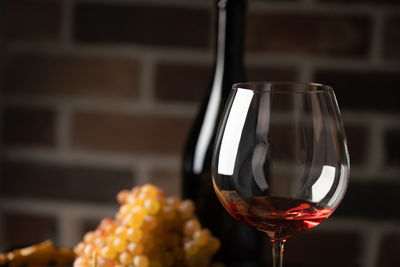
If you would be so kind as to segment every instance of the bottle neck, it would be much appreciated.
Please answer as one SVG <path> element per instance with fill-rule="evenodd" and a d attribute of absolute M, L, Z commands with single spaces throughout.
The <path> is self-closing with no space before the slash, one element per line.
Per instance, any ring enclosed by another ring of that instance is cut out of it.
<path fill-rule="evenodd" d="M 227 91 L 229 91 L 234 82 L 243 81 L 244 77 L 243 62 L 244 22 L 245 18 L 246 0 L 216 0 L 217 8 L 217 24 L 216 49 L 215 75 L 223 73 L 222 81 L 230 84 L 223 84 L 223 95 Z"/>
<path fill-rule="evenodd" d="M 217 0 L 217 37 L 215 70 L 210 92 L 205 103 L 204 110 L 204 115 L 199 132 L 199 137 L 195 146 L 193 161 L 193 173 L 200 174 L 203 170 L 207 153 L 212 146 L 212 139 L 215 135 L 215 131 L 219 114 L 222 110 L 223 104 L 228 95 L 231 90 L 233 83 L 243 80 L 243 31 L 245 4 L 245 0 Z"/>

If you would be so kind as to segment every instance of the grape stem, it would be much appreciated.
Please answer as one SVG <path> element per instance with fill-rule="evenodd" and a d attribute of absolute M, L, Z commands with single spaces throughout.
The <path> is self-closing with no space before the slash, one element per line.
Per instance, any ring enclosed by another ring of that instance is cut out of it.
<path fill-rule="evenodd" d="M 282 267 L 283 265 L 283 259 L 284 245 L 286 241 L 287 240 L 271 240 L 272 248 L 273 263 L 273 267 Z"/>

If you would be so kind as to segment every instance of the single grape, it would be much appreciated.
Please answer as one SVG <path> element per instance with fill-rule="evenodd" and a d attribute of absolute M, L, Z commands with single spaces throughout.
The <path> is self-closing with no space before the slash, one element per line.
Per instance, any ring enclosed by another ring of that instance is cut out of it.
<path fill-rule="evenodd" d="M 163 215 L 165 219 L 170 220 L 171 220 L 175 217 L 176 213 L 176 209 L 171 205 L 167 205 L 163 207 L 162 212 Z"/>
<path fill-rule="evenodd" d="M 99 258 L 98 258 L 96 263 L 96 267 L 115 267 L 115 261 L 113 259 L 101 257 Z"/>
<path fill-rule="evenodd" d="M 153 215 L 157 214 L 160 209 L 160 202 L 158 200 L 154 199 L 148 199 L 144 201 L 144 207 L 147 211 L 149 214 Z"/>
<path fill-rule="evenodd" d="M 131 194 L 130 191 L 127 190 L 124 190 L 120 191 L 117 195 L 117 199 L 118 203 L 122 205 L 123 203 L 124 205 L 127 201 L 128 196 Z"/>
<path fill-rule="evenodd" d="M 74 262 L 73 267 L 89 267 L 89 263 L 82 257 L 77 257 L 79 258 L 76 258 Z"/>
<path fill-rule="evenodd" d="M 123 238 L 124 237 L 125 237 L 127 232 L 127 228 L 125 226 L 122 225 L 118 226 L 115 230 L 115 235 L 116 235 Z"/>
<path fill-rule="evenodd" d="M 201 225 L 198 220 L 194 218 L 187 221 L 184 226 L 184 232 L 185 236 L 190 237 L 194 234 L 194 232 L 201 229 Z"/>
<path fill-rule="evenodd" d="M 126 231 L 126 236 L 128 240 L 132 242 L 136 242 L 140 241 L 143 235 L 143 233 L 141 229 L 135 228 L 128 228 Z"/>
<path fill-rule="evenodd" d="M 112 247 L 118 252 L 123 252 L 125 249 L 126 244 L 126 240 L 121 238 L 118 238 L 118 237 L 114 239 L 112 243 Z"/>
<path fill-rule="evenodd" d="M 114 248 L 109 246 L 104 246 L 106 247 L 103 247 L 100 253 L 103 257 L 111 258 L 112 259 L 116 257 L 117 253 L 117 252 Z"/>
<path fill-rule="evenodd" d="M 91 231 L 87 232 L 84 236 L 84 242 L 89 243 L 93 242 L 93 241 L 95 238 L 96 237 L 93 231 Z"/>
<path fill-rule="evenodd" d="M 191 240 L 184 243 L 184 251 L 189 255 L 193 255 L 197 253 L 199 249 L 195 242 Z"/>
<path fill-rule="evenodd" d="M 168 197 L 166 201 L 168 205 L 170 205 L 176 209 L 178 209 L 180 205 L 181 202 L 179 198 L 174 196 L 172 197 Z"/>
<path fill-rule="evenodd" d="M 155 186 L 150 184 L 146 184 L 141 188 L 141 192 L 139 193 L 143 194 L 149 198 L 155 198 L 157 196 L 158 192 L 158 188 Z"/>
<path fill-rule="evenodd" d="M 181 202 L 179 206 L 179 211 L 182 217 L 182 218 L 186 219 L 190 218 L 193 214 L 195 209 L 195 206 L 192 200 L 185 200 Z"/>
<path fill-rule="evenodd" d="M 129 195 L 128 195 L 127 199 L 127 203 L 129 203 L 131 205 L 135 205 L 139 203 L 139 202 L 135 195 L 131 194 Z"/>
<path fill-rule="evenodd" d="M 84 249 L 84 254 L 86 257 L 87 258 L 92 258 L 96 250 L 95 246 L 92 244 L 90 243 L 86 245 Z"/>
<path fill-rule="evenodd" d="M 126 205 L 122 205 L 119 210 L 119 212 L 122 216 L 126 216 L 130 211 L 133 208 L 129 205 L 125 204 Z"/>
<path fill-rule="evenodd" d="M 99 248 L 103 248 L 105 245 L 105 239 L 102 237 L 96 237 L 93 242 L 94 245 Z"/>
<path fill-rule="evenodd" d="M 108 218 L 104 218 L 101 222 L 98 228 L 98 229 L 102 230 L 106 233 L 108 233 L 112 232 L 115 228 L 116 226 L 112 219 Z"/>
<path fill-rule="evenodd" d="M 218 239 L 214 237 L 210 237 L 208 244 L 209 250 L 213 253 L 214 253 L 219 249 L 221 245 L 219 239 Z"/>
<path fill-rule="evenodd" d="M 144 247 L 142 243 L 141 243 L 132 242 L 128 244 L 127 249 L 130 253 L 136 256 L 137 255 L 141 255 L 143 253 L 144 249 Z"/>
<path fill-rule="evenodd" d="M 144 217 L 143 228 L 144 229 L 148 231 L 154 230 L 156 228 L 157 224 L 157 218 L 153 216 L 148 215 Z"/>
<path fill-rule="evenodd" d="M 144 255 L 139 255 L 141 256 L 135 256 L 133 260 L 134 266 L 137 267 L 148 267 L 149 265 L 149 261 L 148 257 Z"/>
<path fill-rule="evenodd" d="M 127 265 L 132 264 L 133 260 L 133 255 L 130 253 L 126 252 L 122 252 L 119 256 L 119 260 L 121 264 Z"/>
<path fill-rule="evenodd" d="M 74 248 L 75 255 L 76 254 L 78 255 L 83 254 L 84 249 L 85 247 L 85 243 L 83 242 L 81 242 L 77 244 Z"/>
<path fill-rule="evenodd" d="M 196 230 L 193 235 L 193 238 L 197 245 L 201 246 L 205 246 L 207 243 L 211 235 L 210 231 L 207 229 L 203 229 L 201 230 Z"/>
<path fill-rule="evenodd" d="M 130 226 L 128 227 L 136 228 L 140 227 L 143 223 L 144 217 L 145 216 L 140 213 L 131 213 L 126 216 L 123 222 L 124 224 Z"/>

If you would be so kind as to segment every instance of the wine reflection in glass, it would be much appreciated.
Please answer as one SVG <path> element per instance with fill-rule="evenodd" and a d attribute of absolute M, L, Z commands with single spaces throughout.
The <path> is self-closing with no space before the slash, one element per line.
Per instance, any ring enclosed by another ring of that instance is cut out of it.
<path fill-rule="evenodd" d="M 213 183 L 215 191 L 224 208 L 237 220 L 266 234 L 272 243 L 273 259 L 273 267 L 282 267 L 284 244 L 287 238 L 297 233 L 316 226 L 329 217 L 342 200 L 347 187 L 349 175 L 349 158 L 343 126 L 335 96 L 331 87 L 312 83 L 271 82 L 257 83 L 249 82 L 234 85 L 226 104 L 220 123 L 213 152 L 212 167 Z"/>

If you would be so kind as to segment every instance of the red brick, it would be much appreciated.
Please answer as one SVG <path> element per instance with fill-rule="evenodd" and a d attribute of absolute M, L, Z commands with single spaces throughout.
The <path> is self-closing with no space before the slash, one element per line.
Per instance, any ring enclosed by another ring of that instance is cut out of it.
<path fill-rule="evenodd" d="M 8 251 L 14 248 L 20 248 L 44 241 L 48 239 L 55 241 L 57 240 L 56 231 L 56 219 L 52 217 L 48 216 L 38 215 L 33 214 L 11 213 L 5 213 L 3 219 L 3 232 L 4 242 L 3 247 Z"/>
<path fill-rule="evenodd" d="M 156 69 L 156 76 L 155 80 L 156 92 L 156 97 L 161 100 L 172 101 L 200 101 L 204 96 L 209 86 L 209 82 L 211 78 L 211 65 L 202 65 L 184 64 L 164 63 L 158 65 Z"/>
<path fill-rule="evenodd" d="M 60 27 L 61 1 L 41 0 L 6 0 L 3 2 L 2 13 L 4 16 L 2 30 L 6 41 L 22 40 L 27 41 L 54 41 L 58 40 Z"/>
<path fill-rule="evenodd" d="M 296 81 L 298 76 L 297 72 L 295 68 L 287 67 L 273 67 L 253 66 L 249 66 L 246 71 L 249 82 L 250 81 Z"/>
<path fill-rule="evenodd" d="M 379 4 L 383 5 L 388 4 L 398 4 L 400 3 L 396 0 L 319 0 L 320 2 L 329 3 L 340 3 L 347 4 L 352 3 L 359 4 L 357 3 L 364 4 L 366 3 L 371 4 Z"/>
<path fill-rule="evenodd" d="M 161 100 L 172 101 L 194 101 L 198 102 L 203 99 L 208 89 L 212 74 L 212 69 L 211 65 L 197 65 L 181 63 L 171 63 L 173 64 L 164 63 L 157 66 L 156 73 L 156 97 Z M 248 80 L 254 81 L 279 80 L 291 81 L 296 80 L 297 76 L 296 70 L 293 68 L 277 67 L 271 67 L 249 66 L 246 70 Z"/>
<path fill-rule="evenodd" d="M 73 124 L 72 143 L 74 147 L 114 152 L 137 153 L 155 153 L 159 154 L 174 153 L 180 153 L 182 149 L 192 119 L 186 118 L 151 115 L 137 115 L 133 116 L 121 114 L 91 113 L 79 112 L 74 115 Z"/>
<path fill-rule="evenodd" d="M 400 72 L 397 71 L 385 72 L 379 70 L 373 71 L 358 71 L 342 69 L 340 70 L 320 70 L 315 73 L 315 81 L 332 86 L 336 94 L 339 105 L 343 110 L 384 111 L 398 111 L 400 107 L 398 100 L 400 96 L 400 90 L 398 90 L 398 86 L 400 83 Z"/>
<path fill-rule="evenodd" d="M 386 155 L 385 160 L 388 165 L 396 166 L 400 166 L 400 131 L 399 129 L 393 130 L 388 130 L 385 134 L 385 145 Z"/>
<path fill-rule="evenodd" d="M 252 13 L 248 16 L 246 46 L 250 52 L 263 52 L 296 53 L 317 55 L 340 56 L 350 56 L 359 57 L 368 55 L 370 35 L 370 20 L 364 16 L 325 15 L 313 14 L 307 14 L 285 13 L 281 14 L 273 13 Z"/>
<path fill-rule="evenodd" d="M 379 254 L 378 261 L 376 265 L 376 266 L 383 267 L 395 267 L 399 266 L 400 258 L 400 253 L 399 255 L 400 247 L 400 234 L 398 233 L 386 233 L 382 238 L 380 244 Z"/>
<path fill-rule="evenodd" d="M 4 109 L 3 118 L 3 142 L 7 145 L 18 145 L 51 147 L 55 145 L 55 113 L 53 110 L 43 109 L 23 108 L 11 107 Z"/>
<path fill-rule="evenodd" d="M 315 267 L 333 267 L 340 266 L 349 267 L 362 266 L 359 262 L 361 251 L 361 236 L 357 233 L 341 231 L 337 232 L 332 232 L 320 231 L 317 227 L 306 232 L 300 233 L 288 239 L 285 246 L 284 259 L 284 266 L 302 267 L 306 267 L 310 266 Z M 267 245 L 263 254 L 266 256 L 266 260 L 268 264 L 271 264 L 271 246 Z"/>
<path fill-rule="evenodd" d="M 368 183 L 362 182 L 356 182 L 350 178 L 350 182 L 345 196 L 342 202 L 335 212 L 333 216 L 342 217 L 347 217 L 375 220 L 399 220 L 400 216 L 400 202 L 396 201 L 398 198 L 398 193 L 400 189 L 400 184 L 397 182 L 380 182 L 385 180 L 378 176 L 373 180 L 379 182 L 372 182 Z M 358 179 L 364 178 L 362 177 Z"/>
<path fill-rule="evenodd" d="M 100 223 L 102 219 L 102 218 L 100 219 L 89 219 L 83 220 L 82 225 L 82 231 L 80 236 L 82 236 L 83 237 L 87 232 L 92 231 L 96 229 Z M 116 211 L 117 213 L 117 210 Z"/>
<path fill-rule="evenodd" d="M 210 15 L 207 10 L 186 8 L 186 7 L 153 6 L 135 5 L 123 5 L 103 4 L 99 5 L 82 3 L 75 6 L 74 15 L 74 27 L 75 39 L 79 42 L 130 43 L 134 43 L 142 45 L 165 46 L 181 47 L 208 48 L 210 39 Z"/>
<path fill-rule="evenodd" d="M 384 28 L 384 39 L 383 52 L 384 56 L 388 59 L 395 59 L 399 60 L 400 58 L 400 16 L 396 16 L 398 17 L 391 17 L 386 20 Z M 400 3 L 400 0 L 396 2 Z"/>
<path fill-rule="evenodd" d="M 160 168 L 158 169 L 152 170 L 150 174 L 149 182 L 159 187 L 160 188 L 165 191 L 165 193 L 169 196 L 180 196 L 181 194 L 181 175 L 180 170 L 168 170 Z"/>
<path fill-rule="evenodd" d="M 350 156 L 350 160 L 352 165 L 358 165 L 364 163 L 367 159 L 367 155 L 374 152 L 368 150 L 369 146 L 367 145 L 368 143 L 369 131 L 364 127 L 358 126 L 354 126 L 349 124 L 345 124 L 345 130 L 348 147 Z"/>
<path fill-rule="evenodd" d="M 28 53 L 9 55 L 9 61 L 5 66 L 4 83 L 5 94 L 16 95 L 22 94 L 40 96 L 56 96 L 106 98 L 125 98 L 130 99 L 135 98 L 138 94 L 139 72 L 138 64 L 135 60 L 116 58 L 89 56 L 59 55 L 48 55 Z"/>
<path fill-rule="evenodd" d="M 41 164 L 37 163 L 14 161 L 7 161 L 3 163 L 3 173 L 1 191 L 3 195 L 15 197 L 25 197 L 41 199 L 50 199 L 80 201 L 91 202 L 103 202 L 116 203 L 116 196 L 119 191 L 133 186 L 133 176 L 131 170 L 102 167 L 88 167 L 80 165 L 76 166 L 53 165 L 46 163 Z"/>

